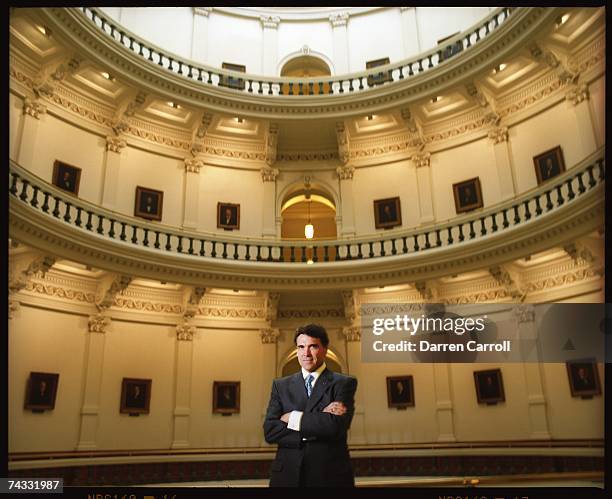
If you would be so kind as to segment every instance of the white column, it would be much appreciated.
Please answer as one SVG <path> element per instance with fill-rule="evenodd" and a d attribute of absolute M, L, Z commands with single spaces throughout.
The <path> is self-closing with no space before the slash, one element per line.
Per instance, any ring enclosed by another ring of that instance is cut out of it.
<path fill-rule="evenodd" d="M 274 16 L 260 16 L 263 31 L 262 64 L 263 75 L 270 76 L 278 76 L 277 72 L 278 55 L 277 28 L 281 18 Z"/>
<path fill-rule="evenodd" d="M 422 152 L 415 155 L 411 158 L 415 164 L 416 170 L 417 186 L 419 198 L 420 223 L 427 223 L 434 220 L 433 197 L 432 192 L 430 160 L 431 156 L 429 152 Z"/>
<path fill-rule="evenodd" d="M 193 229 L 197 229 L 198 224 L 199 202 L 199 189 L 200 185 L 199 176 L 200 170 L 204 165 L 203 160 L 196 158 L 185 158 L 184 162 L 185 166 L 185 188 L 184 209 L 183 228 Z"/>
<path fill-rule="evenodd" d="M 450 364 L 444 363 L 433 363 L 436 404 L 436 417 L 438 425 L 438 436 L 437 441 L 442 442 L 453 442 L 457 440 L 454 434 L 453 411 L 453 405 L 451 397 L 450 382 Z"/>
<path fill-rule="evenodd" d="M 362 373 L 360 331 L 359 326 L 351 326 L 342 328 L 342 333 L 345 340 L 345 352 L 348 369 L 348 374 L 357 378 L 358 382 L 357 391 L 355 397 L 355 411 L 351 426 L 349 433 L 349 442 L 352 444 L 366 444 L 365 419 L 366 392 L 363 386 L 359 387 L 359 382 L 362 378 Z"/>
<path fill-rule="evenodd" d="M 107 136 L 106 141 L 105 165 L 101 204 L 105 207 L 114 210 L 116 207 L 117 191 L 119 183 L 121 153 L 122 149 L 126 146 L 126 142 L 117 137 Z"/>
<path fill-rule="evenodd" d="M 193 27 L 192 34 L 191 57 L 192 60 L 204 63 L 208 63 L 208 31 L 209 15 L 213 8 L 211 7 L 193 7 Z"/>
<path fill-rule="evenodd" d="M 418 33 L 418 28 L 416 18 L 416 7 L 399 7 L 401 15 L 401 26 L 404 54 L 404 59 L 421 52 L 420 47 Z"/>
<path fill-rule="evenodd" d="M 543 390 L 542 374 L 540 370 L 542 365 L 538 362 L 525 362 L 523 365 L 526 383 L 530 429 L 530 438 L 535 439 L 550 439 L 551 435 L 549 430 L 547 413 L 546 400 Z M 530 304 L 523 304 L 515 306 L 515 315 L 517 319 L 518 327 L 518 336 L 519 340 L 526 340 L 537 337 L 534 306 Z"/>
<path fill-rule="evenodd" d="M 176 326 L 177 341 L 176 346 L 176 361 L 175 398 L 174 417 L 173 440 L 171 446 L 172 449 L 189 447 L 190 410 L 193 346 L 193 338 L 196 328 L 186 323 Z"/>
<path fill-rule="evenodd" d="M 492 140 L 496 162 L 496 166 L 500 188 L 501 200 L 506 200 L 514 197 L 516 192 L 514 175 L 508 140 L 508 128 L 504 126 L 490 130 L 488 136 Z"/>
<path fill-rule="evenodd" d="M 334 54 L 334 63 L 336 74 L 342 74 L 349 73 L 348 41 L 347 28 L 347 23 L 349 15 L 348 12 L 333 14 L 328 17 L 332 25 L 333 44 Z"/>
<path fill-rule="evenodd" d="M 36 148 L 40 117 L 46 113 L 46 107 L 40 103 L 27 98 L 24 100 L 23 109 L 24 117 L 21 138 L 19 145 L 19 151 L 17 155 L 17 163 L 27 169 L 31 169 L 33 166 Z"/>
<path fill-rule="evenodd" d="M 354 220 L 354 206 L 353 183 L 352 181 L 355 169 L 351 166 L 344 165 L 337 168 L 336 171 L 339 179 L 340 189 L 341 210 L 340 211 L 342 223 L 340 229 L 339 236 L 343 237 L 350 236 L 354 236 L 356 232 Z"/>
<path fill-rule="evenodd" d="M 263 221 L 262 236 L 263 238 L 272 239 L 276 238 L 277 234 L 276 219 L 276 180 L 280 170 L 269 167 L 265 167 L 261 169 L 262 180 L 263 182 L 264 195 L 262 207 L 263 211 Z"/>
<path fill-rule="evenodd" d="M 280 335 L 279 329 L 275 328 L 266 328 L 260 330 L 260 334 L 262 345 L 262 353 L 261 358 L 263 369 L 262 369 L 261 400 L 261 420 L 264 420 L 271 392 L 272 382 L 277 377 L 278 353 L 278 339 Z M 261 439 L 261 444 L 266 446 L 264 438 L 262 434 Z"/>
<path fill-rule="evenodd" d="M 92 450 L 97 448 L 96 437 L 98 424 L 99 406 L 104 353 L 106 328 L 111 323 L 110 319 L 102 314 L 98 314 L 89 317 L 88 329 L 89 328 L 87 351 L 84 394 L 81 410 L 81 420 L 78 443 L 75 450 Z"/>
<path fill-rule="evenodd" d="M 592 154 L 598 147 L 593 117 L 590 110 L 589 101 L 590 96 L 587 84 L 581 84 L 572 89 L 566 94 L 566 98 L 569 103 L 573 105 L 576 118 L 577 127 L 583 155 L 584 156 Z"/>

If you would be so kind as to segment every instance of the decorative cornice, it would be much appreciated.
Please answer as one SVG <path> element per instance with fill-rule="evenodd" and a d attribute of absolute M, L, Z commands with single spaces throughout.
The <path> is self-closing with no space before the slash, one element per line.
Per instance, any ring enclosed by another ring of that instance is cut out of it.
<path fill-rule="evenodd" d="M 211 12 L 213 11 L 213 7 L 193 7 L 193 13 L 196 15 L 202 16 L 204 17 L 208 17 Z"/>
<path fill-rule="evenodd" d="M 505 268 L 500 265 L 489 267 L 489 271 L 492 276 L 506 291 L 512 298 L 519 299 L 524 299 L 526 292 L 521 287 L 514 276 Z"/>
<path fill-rule="evenodd" d="M 57 286 L 43 282 L 38 282 L 30 281 L 24 289 L 27 291 L 35 293 L 74 301 L 78 301 L 91 304 L 95 303 L 95 293 L 89 293 Z"/>
<path fill-rule="evenodd" d="M 492 140 L 494 144 L 496 144 L 508 141 L 508 127 L 502 126 L 503 127 L 498 127 L 491 129 L 488 133 L 488 137 Z"/>
<path fill-rule="evenodd" d="M 344 312 L 343 308 L 330 308 L 318 307 L 320 308 L 308 309 L 280 309 L 278 315 L 278 319 L 298 319 L 321 318 L 344 318 Z"/>
<path fill-rule="evenodd" d="M 329 15 L 329 20 L 332 25 L 333 28 L 341 27 L 342 26 L 346 26 L 349 18 L 349 13 L 347 12 L 343 12 L 339 13 L 334 13 Z"/>
<path fill-rule="evenodd" d="M 263 183 L 264 182 L 275 182 L 279 174 L 279 169 L 276 168 L 264 167 L 260 170 L 261 174 Z"/>
<path fill-rule="evenodd" d="M 260 335 L 262 344 L 273 344 L 277 343 L 280 336 L 280 331 L 276 328 L 268 328 L 260 330 Z"/>
<path fill-rule="evenodd" d="M 199 286 L 195 286 L 188 290 L 188 294 L 184 307 L 184 312 L 183 314 L 186 319 L 190 319 L 194 317 L 198 312 L 198 308 L 202 299 L 206 292 L 206 288 Z"/>
<path fill-rule="evenodd" d="M 180 304 L 158 303 L 119 296 L 114 299 L 113 305 L 116 307 L 133 310 L 141 311 L 176 314 L 183 314 L 183 308 Z"/>
<path fill-rule="evenodd" d="M 20 309 L 20 303 L 17 299 L 9 298 L 8 307 L 8 318 L 9 320 L 14 318 L 14 314 Z"/>
<path fill-rule="evenodd" d="M 342 327 L 342 334 L 347 342 L 359 342 L 361 339 L 361 335 L 360 328 L 355 326 L 350 327 Z"/>
<path fill-rule="evenodd" d="M 533 304 L 521 304 L 514 307 L 514 313 L 517 320 L 519 324 L 523 323 L 534 322 L 535 320 L 535 308 Z"/>
<path fill-rule="evenodd" d="M 263 15 L 261 16 L 260 17 L 260 21 L 263 27 L 264 28 L 273 29 L 277 29 L 280 22 L 280 17 L 276 16 L 273 16 Z"/>
<path fill-rule="evenodd" d="M 349 161 L 350 157 L 349 142 L 348 132 L 343 122 L 336 122 L 336 135 L 338 147 L 338 156 L 341 162 L 345 164 Z"/>
<path fill-rule="evenodd" d="M 186 157 L 188 158 L 184 158 L 184 165 L 186 173 L 192 173 L 199 174 L 201 169 L 205 166 L 204 161 L 200 158 L 192 158 Z"/>
<path fill-rule="evenodd" d="M 543 291 L 549 289 L 563 286 L 581 281 L 597 278 L 598 276 L 595 270 L 591 268 L 582 268 L 574 271 L 540 280 L 526 283 L 524 287 L 527 292 L 530 293 Z"/>
<path fill-rule="evenodd" d="M 277 161 L 326 161 L 338 159 L 337 151 L 326 151 L 322 152 L 316 151 L 308 151 L 304 152 L 296 151 L 286 151 L 277 154 Z"/>
<path fill-rule="evenodd" d="M 88 320 L 88 329 L 90 333 L 100 333 L 104 334 L 106 332 L 106 328 L 110 325 L 111 319 L 103 314 L 100 313 L 95 315 L 90 316 Z"/>
<path fill-rule="evenodd" d="M 112 152 L 121 153 L 122 149 L 127 145 L 125 141 L 117 137 L 107 136 L 106 139 L 106 150 Z"/>
<path fill-rule="evenodd" d="M 99 312 L 109 308 L 116 303 L 116 298 L 121 292 L 127 288 L 132 280 L 132 276 L 126 275 L 119 275 L 109 274 L 103 281 L 100 286 L 100 289 L 98 293 L 98 298 L 96 302 Z"/>
<path fill-rule="evenodd" d="M 265 319 L 265 314 L 264 310 L 258 309 L 244 309 L 234 308 L 212 307 L 199 307 L 199 314 L 204 317 L 225 318 L 248 319 Z"/>
<path fill-rule="evenodd" d="M 40 119 L 40 115 L 47 113 L 47 107 L 40 103 L 41 102 L 34 101 L 29 98 L 25 98 L 22 110 L 24 114 L 31 116 L 36 119 Z"/>
<path fill-rule="evenodd" d="M 176 326 L 176 336 L 178 341 L 192 341 L 194 335 L 196 331 L 196 327 L 185 322 Z"/>
<path fill-rule="evenodd" d="M 354 175 L 355 168 L 353 166 L 343 165 L 345 166 L 340 166 L 336 168 L 336 172 L 340 180 L 352 180 Z"/>
<path fill-rule="evenodd" d="M 575 106 L 586 100 L 589 100 L 590 96 L 588 85 L 583 83 L 583 84 L 573 86 L 566 94 L 566 100 L 570 102 Z"/>
<path fill-rule="evenodd" d="M 267 132 L 266 130 L 265 144 L 266 162 L 268 166 L 272 166 L 276 162 L 277 156 L 278 134 L 278 124 L 274 123 L 270 123 Z"/>

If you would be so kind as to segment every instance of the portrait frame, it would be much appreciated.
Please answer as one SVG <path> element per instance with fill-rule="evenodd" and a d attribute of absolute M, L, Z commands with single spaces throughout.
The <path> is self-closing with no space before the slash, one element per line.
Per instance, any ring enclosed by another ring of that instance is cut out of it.
<path fill-rule="evenodd" d="M 163 203 L 163 192 L 155 189 L 139 186 L 136 187 L 135 197 L 134 216 L 143 218 L 154 221 L 162 221 Z M 147 195 L 151 197 L 153 201 L 151 204 L 151 211 L 147 211 L 146 200 L 147 202 Z"/>
<path fill-rule="evenodd" d="M 386 376 L 387 400 L 389 408 L 395 408 L 399 410 L 415 406 L 413 375 Z M 399 389 L 400 384 L 403 388 Z"/>
<path fill-rule="evenodd" d="M 78 196 L 82 169 L 59 160 L 55 160 L 53 165 L 52 184 L 66 192 Z M 70 184 L 66 184 L 64 179 L 66 174 L 67 174 L 71 182 Z"/>
<path fill-rule="evenodd" d="M 440 49 L 439 54 L 439 61 L 437 62 L 442 62 L 463 51 L 464 48 L 461 40 L 457 40 L 452 44 L 447 44 L 447 41 L 456 36 L 460 34 L 460 32 L 456 32 L 437 41 L 437 46 L 446 45 Z"/>
<path fill-rule="evenodd" d="M 601 385 L 596 362 L 591 359 L 580 359 L 566 362 L 566 368 L 568 376 L 571 397 L 591 398 L 596 395 L 601 395 Z M 583 377 L 581 373 L 581 369 L 585 373 Z"/>
<path fill-rule="evenodd" d="M 377 74 L 372 74 L 368 75 L 367 79 L 367 83 L 369 87 L 381 84 L 388 81 L 392 81 L 392 75 L 391 69 L 385 73 L 381 71 Z M 390 64 L 390 57 L 384 57 L 376 60 L 366 61 L 366 70 L 380 66 Z"/>
<path fill-rule="evenodd" d="M 26 394 L 24 402 L 24 409 L 32 410 L 34 412 L 42 412 L 46 410 L 53 410 L 55 406 L 59 380 L 59 373 L 30 372 L 26 388 Z M 41 396 L 37 390 L 37 387 L 41 387 L 44 393 Z"/>
<path fill-rule="evenodd" d="M 240 204 L 231 203 L 223 202 L 217 202 L 217 228 L 222 228 L 225 230 L 239 230 L 240 226 Z M 226 210 L 231 210 L 231 216 L 229 222 L 225 218 Z"/>
<path fill-rule="evenodd" d="M 213 403 L 212 412 L 217 414 L 228 415 L 240 413 L 240 381 L 213 381 Z"/>
<path fill-rule="evenodd" d="M 122 382 L 120 404 L 120 413 L 132 415 L 149 414 L 150 410 L 150 404 L 152 383 L 152 379 L 128 378 L 123 378 Z M 141 397 L 141 401 L 134 401 L 137 396 Z M 138 386 L 139 392 L 137 393 L 135 389 Z"/>
<path fill-rule="evenodd" d="M 244 90 L 245 88 L 245 80 L 241 78 L 237 78 L 221 75 L 218 85 L 224 87 L 233 89 Z M 222 62 L 222 69 L 226 69 L 232 71 L 246 73 L 246 66 L 244 65 L 232 63 Z"/>
<path fill-rule="evenodd" d="M 470 179 L 453 184 L 453 192 L 455 205 L 455 209 L 457 214 L 468 212 L 483 207 L 483 202 L 481 185 L 479 177 L 475 177 Z"/>
<path fill-rule="evenodd" d="M 533 157 L 533 159 L 538 186 L 566 171 L 563 153 L 560 145 L 557 146 Z"/>
<path fill-rule="evenodd" d="M 401 206 L 399 197 L 393 197 L 384 199 L 374 200 L 373 205 L 374 205 L 375 227 L 377 229 L 390 229 L 394 227 L 402 225 L 401 214 Z M 388 215 L 385 215 L 385 207 L 389 207 L 388 211 Z"/>
<path fill-rule="evenodd" d="M 505 402 L 505 394 L 501 369 L 498 368 L 492 369 L 477 371 L 473 372 L 477 398 L 477 402 L 480 404 L 494 405 L 500 402 Z M 487 381 L 490 377 L 491 382 Z"/>

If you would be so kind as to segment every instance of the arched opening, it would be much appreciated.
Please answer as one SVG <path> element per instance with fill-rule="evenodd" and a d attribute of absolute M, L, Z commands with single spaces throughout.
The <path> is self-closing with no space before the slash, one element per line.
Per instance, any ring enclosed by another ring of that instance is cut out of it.
<path fill-rule="evenodd" d="M 336 207 L 327 195 L 321 191 L 315 190 L 308 190 L 304 188 L 294 192 L 287 196 L 281 207 L 281 238 L 293 241 L 303 241 L 306 246 L 312 242 L 326 240 L 333 240 L 337 238 L 336 215 Z M 301 261 L 309 263 L 314 259 L 314 247 L 306 247 L 305 251 L 300 248 L 283 248 L 283 257 L 285 261 Z M 305 235 L 305 227 L 309 222 L 314 228 L 314 235 L 312 239 L 307 239 Z M 316 256 L 319 261 L 325 261 L 325 249 L 321 247 L 316 249 Z M 329 260 L 335 260 L 335 248 L 329 248 L 327 254 Z"/>
<path fill-rule="evenodd" d="M 281 376 L 288 376 L 299 372 L 301 368 L 297 357 L 297 353 L 295 350 L 289 355 L 288 355 L 283 364 L 281 370 Z M 338 357 L 330 348 L 328 350 L 325 362 L 328 368 L 332 371 L 339 373 L 343 372 L 340 359 Z"/>
<path fill-rule="evenodd" d="M 280 77 L 286 77 L 303 78 L 327 76 L 331 76 L 331 71 L 326 62 L 319 58 L 309 55 L 302 55 L 291 59 L 281 67 Z M 317 84 L 303 86 L 302 93 L 305 95 L 328 94 L 329 90 L 329 83 L 325 82 L 321 87 Z M 281 90 L 282 95 L 299 95 L 300 91 L 299 84 L 292 87 L 288 84 L 283 84 Z"/>

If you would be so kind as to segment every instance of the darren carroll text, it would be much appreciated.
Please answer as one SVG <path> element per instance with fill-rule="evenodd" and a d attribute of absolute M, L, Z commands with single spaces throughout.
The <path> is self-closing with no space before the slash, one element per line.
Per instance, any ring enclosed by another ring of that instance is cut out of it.
<path fill-rule="evenodd" d="M 403 340 L 396 343 L 384 343 L 381 339 L 373 342 L 374 351 L 379 352 L 383 352 L 387 351 L 392 352 L 461 352 L 465 351 L 478 352 L 511 352 L 511 340 L 505 340 L 495 343 L 484 343 L 480 344 L 472 340 L 465 343 L 433 343 L 426 340 L 414 341 Z"/>

